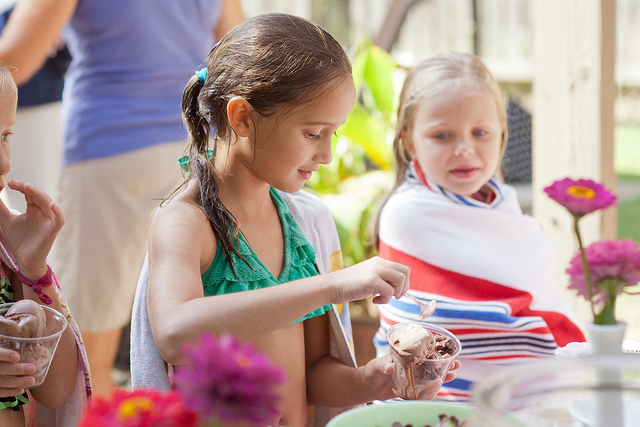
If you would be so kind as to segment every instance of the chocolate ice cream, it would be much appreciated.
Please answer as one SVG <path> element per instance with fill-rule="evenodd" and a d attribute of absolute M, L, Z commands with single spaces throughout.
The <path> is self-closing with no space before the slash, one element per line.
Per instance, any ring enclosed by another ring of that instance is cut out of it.
<path fill-rule="evenodd" d="M 22 338 L 38 338 L 44 336 L 46 324 L 46 317 L 43 308 L 37 303 L 31 300 L 19 300 L 11 306 L 4 316 L 0 316 L 0 334 L 11 337 Z M 46 366 L 49 362 L 48 351 L 46 347 L 40 342 L 23 342 L 19 340 L 4 339 L 0 336 L 0 346 L 17 351 L 21 353 L 20 363 L 33 363 L 36 368 L 34 376 L 36 385 L 41 383 L 46 372 Z"/>
<path fill-rule="evenodd" d="M 452 339 L 443 335 L 437 334 L 418 324 L 410 324 L 395 328 L 390 332 L 389 339 L 390 350 L 396 376 L 396 388 L 394 392 L 403 399 L 417 400 L 432 400 L 440 389 L 449 365 L 447 360 L 456 352 L 456 345 Z"/>

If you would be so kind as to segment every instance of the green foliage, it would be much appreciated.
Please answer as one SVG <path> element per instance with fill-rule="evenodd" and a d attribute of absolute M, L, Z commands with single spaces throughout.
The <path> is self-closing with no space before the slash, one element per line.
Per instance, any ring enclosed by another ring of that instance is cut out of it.
<path fill-rule="evenodd" d="M 331 164 L 323 166 L 307 183 L 308 189 L 320 196 L 328 205 L 332 212 L 338 228 L 345 266 L 352 265 L 371 256 L 373 247 L 370 234 L 371 226 L 378 208 L 378 200 L 390 189 L 393 179 L 393 156 L 389 142 L 393 127 L 392 121 L 395 101 L 395 92 L 392 77 L 397 66 L 388 53 L 368 41 L 364 41 L 358 49 L 352 62 L 354 79 L 357 95 L 357 101 L 346 122 L 338 131 L 333 141 L 334 160 Z"/>

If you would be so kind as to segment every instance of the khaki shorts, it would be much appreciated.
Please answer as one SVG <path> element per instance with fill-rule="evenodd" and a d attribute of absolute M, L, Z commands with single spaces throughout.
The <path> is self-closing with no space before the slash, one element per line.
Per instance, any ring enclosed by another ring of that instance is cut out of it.
<path fill-rule="evenodd" d="M 105 332 L 121 328 L 130 321 L 135 288 L 148 245 L 148 232 L 153 211 L 164 197 L 181 182 L 181 173 L 176 159 L 183 153 L 184 142 L 162 144 L 111 157 L 75 163 L 62 168 L 58 188 L 58 202 L 65 217 L 65 224 L 55 242 L 50 259 L 71 310 L 81 330 L 91 332 Z"/>

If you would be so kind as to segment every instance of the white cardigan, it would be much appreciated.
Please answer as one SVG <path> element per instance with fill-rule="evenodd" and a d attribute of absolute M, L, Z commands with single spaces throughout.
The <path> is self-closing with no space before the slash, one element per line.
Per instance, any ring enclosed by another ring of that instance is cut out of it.
<path fill-rule="evenodd" d="M 135 295 L 131 326 L 131 375 L 133 388 L 154 388 L 168 391 L 171 387 L 166 364 L 159 352 L 153 338 L 148 316 L 146 298 L 148 275 L 148 264 L 145 258 Z M 306 238 L 316 251 L 316 262 L 321 273 L 324 274 L 342 267 L 341 250 L 336 227 L 331 213 L 327 207 L 319 198 L 301 190 L 295 193 L 280 193 L 288 206 L 292 217 L 301 228 Z M 351 325 L 348 308 L 346 303 L 340 313 L 335 304 L 328 313 L 331 329 L 330 354 L 348 366 L 355 368 L 356 364 L 351 343 Z M 316 406 L 316 426 L 323 426 L 334 416 L 351 408 L 333 408 Z M 339 257 L 339 266 L 335 261 Z"/>

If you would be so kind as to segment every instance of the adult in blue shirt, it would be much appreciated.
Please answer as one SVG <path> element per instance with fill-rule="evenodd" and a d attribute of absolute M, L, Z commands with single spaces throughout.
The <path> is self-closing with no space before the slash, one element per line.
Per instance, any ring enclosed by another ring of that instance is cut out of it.
<path fill-rule="evenodd" d="M 91 368 L 94 393 L 99 396 L 109 395 L 114 387 L 111 375 L 122 329 L 128 322 L 137 280 L 146 249 L 151 212 L 179 179 L 176 159 L 182 152 L 186 133 L 181 121 L 180 102 L 183 88 L 195 70 L 199 69 L 215 41 L 243 19 L 239 0 L 19 0 L 0 38 L 0 60 L 17 68 L 16 83 L 25 82 L 40 67 L 61 31 L 72 57 L 67 73 L 63 95 L 63 163 L 58 186 L 58 202 L 65 215 L 66 222 L 52 253 L 52 261 L 58 265 L 58 275 L 71 309 L 81 329 Z"/>

